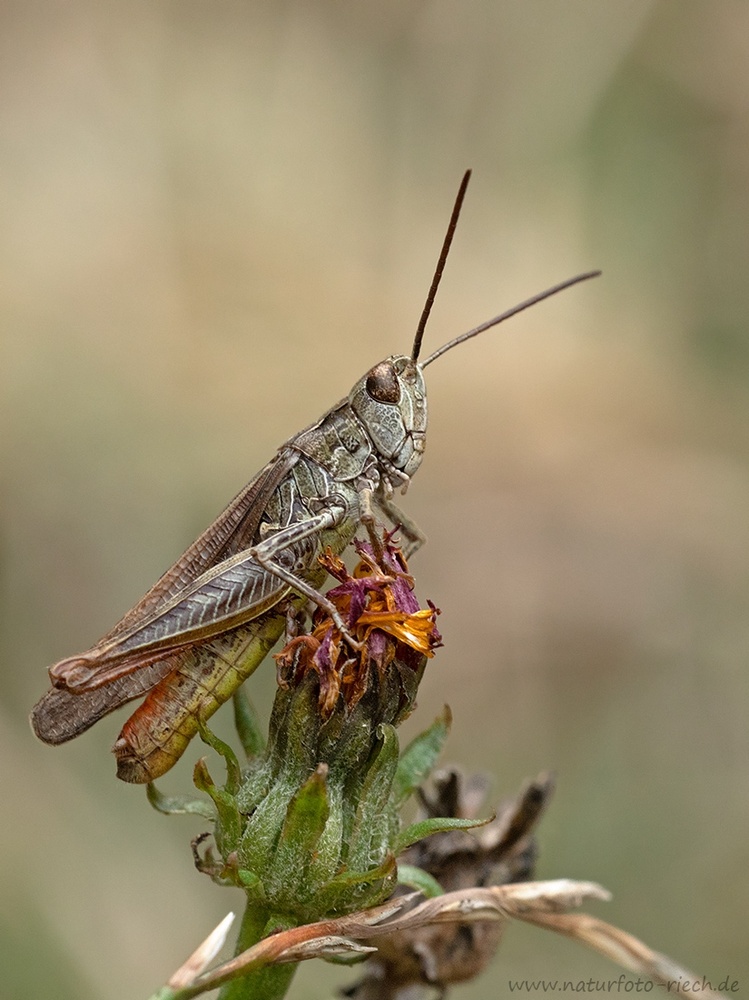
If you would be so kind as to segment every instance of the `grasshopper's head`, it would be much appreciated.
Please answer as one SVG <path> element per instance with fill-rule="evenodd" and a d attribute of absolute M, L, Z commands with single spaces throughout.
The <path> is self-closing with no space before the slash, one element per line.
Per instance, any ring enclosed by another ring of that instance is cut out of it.
<path fill-rule="evenodd" d="M 396 473 L 402 473 L 404 487 L 421 463 L 425 446 L 427 419 L 426 389 L 423 371 L 425 367 L 454 347 L 566 288 L 598 275 L 599 271 L 586 272 L 545 290 L 508 310 L 447 342 L 423 360 L 419 361 L 424 331 L 441 277 L 471 172 L 467 170 L 461 183 L 426 302 L 420 318 L 410 356 L 394 355 L 376 365 L 354 386 L 349 395 L 349 403 L 366 428 L 393 485 L 401 478 Z"/>
<path fill-rule="evenodd" d="M 427 420 L 426 388 L 421 366 L 409 356 L 394 355 L 386 359 L 375 366 L 355 384 L 349 395 L 349 404 L 364 425 L 377 453 L 400 472 L 410 478 L 420 465 L 425 447 Z"/>

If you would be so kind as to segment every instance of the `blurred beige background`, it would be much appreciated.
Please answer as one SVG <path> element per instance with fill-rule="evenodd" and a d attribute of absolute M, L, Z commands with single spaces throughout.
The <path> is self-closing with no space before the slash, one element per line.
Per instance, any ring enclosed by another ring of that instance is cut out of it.
<path fill-rule="evenodd" d="M 147 997 L 240 897 L 194 872 L 188 842 L 205 824 L 152 813 L 142 790 L 117 783 L 109 748 L 125 715 L 106 720 L 74 744 L 52 751 L 33 740 L 26 719 L 52 661 L 85 648 L 116 621 L 287 437 L 326 410 L 375 360 L 409 349 L 460 176 L 468 165 L 475 173 L 427 336 L 427 351 L 515 302 L 580 270 L 601 266 L 605 275 L 452 352 L 429 370 L 431 418 L 428 456 L 404 504 L 431 538 L 413 564 L 420 594 L 441 606 L 445 647 L 429 667 L 411 734 L 449 701 L 456 717 L 448 758 L 493 773 L 498 797 L 546 766 L 559 772 L 558 794 L 542 827 L 540 876 L 597 878 L 615 893 L 597 912 L 716 982 L 728 974 L 749 991 L 747 952 L 749 543 L 749 6 L 741 0 L 427 0 L 64 3 L 31 2 L 0 5 L 2 360 L 2 767 L 0 996 L 110 1000 Z M 455 996 L 478 1000 L 508 996 L 508 978 L 619 975 L 607 962 L 532 928 L 515 927 L 491 973 Z M 324 997 L 353 974 L 311 964 L 298 972 L 292 998 Z M 198 745 L 161 784 L 165 792 L 187 792 Z M 262 707 L 272 698 L 273 671 L 266 667 L 251 685 Z"/>

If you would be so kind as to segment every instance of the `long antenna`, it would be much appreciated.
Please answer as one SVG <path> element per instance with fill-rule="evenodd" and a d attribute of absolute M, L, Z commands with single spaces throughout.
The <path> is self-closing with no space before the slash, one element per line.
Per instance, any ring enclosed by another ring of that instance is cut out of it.
<path fill-rule="evenodd" d="M 561 291 L 586 280 L 596 277 L 601 274 L 600 269 L 580 274 L 539 293 L 467 332 L 452 339 L 437 350 L 421 363 L 422 368 L 430 364 L 453 347 L 489 329 L 545 299 L 550 297 Z"/>
<path fill-rule="evenodd" d="M 417 361 L 420 351 L 424 332 L 442 275 L 459 216 L 471 173 L 470 169 L 465 172 L 460 185 L 446 234 L 424 308 L 419 321 L 413 345 L 411 359 Z"/>

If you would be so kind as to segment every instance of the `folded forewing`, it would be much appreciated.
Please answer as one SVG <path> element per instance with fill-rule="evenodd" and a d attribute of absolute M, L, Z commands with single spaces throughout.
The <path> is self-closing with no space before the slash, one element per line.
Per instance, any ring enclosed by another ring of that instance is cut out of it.
<path fill-rule="evenodd" d="M 118 636 L 132 632 L 135 627 L 151 619 L 154 615 L 214 565 L 251 546 L 261 518 L 270 496 L 299 459 L 297 452 L 284 448 L 239 493 L 216 519 L 142 598 L 97 645 L 102 645 Z"/>
<path fill-rule="evenodd" d="M 107 686 L 75 695 L 64 689 L 53 689 L 47 692 L 34 707 L 31 714 L 31 724 L 37 736 L 46 743 L 56 745 L 72 739 L 88 729 L 101 718 L 125 703 L 140 697 L 157 684 L 178 665 L 179 655 L 164 658 L 147 666 L 134 676 L 117 680 Z"/>
<path fill-rule="evenodd" d="M 237 554 L 213 567 L 181 590 L 155 613 L 108 643 L 101 643 L 95 649 L 102 661 L 193 644 L 257 617 L 280 600 L 290 589 L 287 584 L 256 562 L 249 550 Z"/>

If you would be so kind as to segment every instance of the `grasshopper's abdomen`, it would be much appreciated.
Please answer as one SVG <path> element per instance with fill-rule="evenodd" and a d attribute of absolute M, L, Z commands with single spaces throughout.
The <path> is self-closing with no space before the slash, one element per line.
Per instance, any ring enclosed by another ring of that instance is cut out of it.
<path fill-rule="evenodd" d="M 179 657 L 179 665 L 151 690 L 144 701 L 126 722 L 113 748 L 117 763 L 117 777 L 130 783 L 145 783 L 156 779 L 170 769 L 179 758 L 198 729 L 198 719 L 207 720 L 257 668 L 284 631 L 285 614 L 271 610 L 249 623 L 217 637 L 208 642 L 185 650 Z"/>

